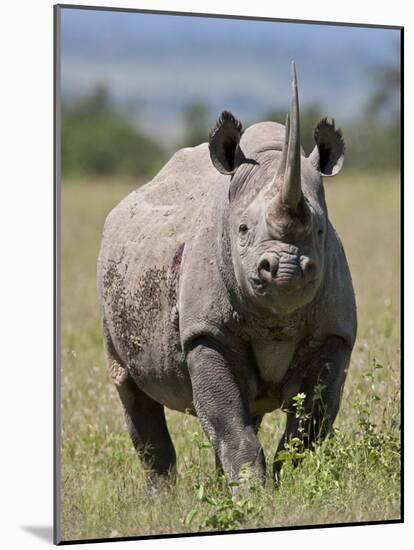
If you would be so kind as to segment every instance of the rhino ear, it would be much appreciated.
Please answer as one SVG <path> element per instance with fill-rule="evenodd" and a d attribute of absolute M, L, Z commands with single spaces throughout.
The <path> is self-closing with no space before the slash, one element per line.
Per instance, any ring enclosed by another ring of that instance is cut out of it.
<path fill-rule="evenodd" d="M 242 134 L 242 124 L 229 111 L 223 111 L 216 123 L 209 133 L 209 145 L 210 157 L 213 164 L 218 171 L 224 174 L 233 174 L 244 158 L 239 146 L 239 142 Z"/>
<path fill-rule="evenodd" d="M 325 116 L 317 125 L 314 131 L 314 137 L 316 145 L 309 157 L 316 169 L 320 172 L 322 176 L 335 176 L 341 169 L 343 164 L 345 149 L 345 145 L 342 134 L 341 129 L 335 129 L 335 121 Z"/>

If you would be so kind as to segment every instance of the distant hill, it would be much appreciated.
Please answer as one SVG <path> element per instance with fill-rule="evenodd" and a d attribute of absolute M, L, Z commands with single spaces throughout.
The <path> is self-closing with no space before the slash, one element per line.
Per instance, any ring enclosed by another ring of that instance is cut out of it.
<path fill-rule="evenodd" d="M 379 65 L 398 62 L 399 32 L 394 30 L 209 18 L 166 16 L 145 14 L 63 9 L 62 14 L 62 87 L 64 100 L 68 102 L 90 91 L 99 83 L 107 85 L 119 107 L 142 125 L 147 132 L 165 143 L 178 137 L 182 129 L 181 115 L 186 105 L 195 100 L 205 103 L 212 121 L 224 109 L 230 109 L 247 123 L 261 118 L 270 111 L 287 109 L 289 98 L 289 64 L 294 59 L 297 66 L 302 105 L 318 103 L 324 111 L 340 120 L 356 120 L 372 92 L 372 71 Z"/>

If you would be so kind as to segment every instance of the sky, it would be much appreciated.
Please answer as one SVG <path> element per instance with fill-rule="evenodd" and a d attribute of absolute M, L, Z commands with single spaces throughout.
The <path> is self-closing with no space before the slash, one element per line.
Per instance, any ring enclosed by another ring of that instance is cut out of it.
<path fill-rule="evenodd" d="M 319 104 L 323 111 L 341 121 L 352 121 L 360 117 L 375 86 L 374 73 L 379 66 L 399 64 L 399 30 L 389 29 L 231 19 L 74 9 L 63 8 L 61 23 L 62 95 L 67 103 L 89 92 L 100 83 L 107 86 L 117 105 L 154 137 L 164 142 L 178 137 L 182 131 L 182 112 L 191 101 L 205 102 L 213 121 L 224 108 L 230 110 L 245 122 L 261 121 L 272 110 L 287 110 L 290 91 L 290 62 L 294 59 L 297 69 L 301 105 Z"/>

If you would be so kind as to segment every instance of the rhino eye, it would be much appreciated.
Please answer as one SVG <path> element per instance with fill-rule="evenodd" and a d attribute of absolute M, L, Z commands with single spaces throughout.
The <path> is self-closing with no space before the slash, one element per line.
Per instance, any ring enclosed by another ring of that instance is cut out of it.
<path fill-rule="evenodd" d="M 239 231 L 241 234 L 245 234 L 248 230 L 248 228 L 246 224 L 242 223 L 239 227 Z"/>
<path fill-rule="evenodd" d="M 319 229 L 318 232 L 318 236 L 322 236 L 323 234 L 323 229 Z"/>

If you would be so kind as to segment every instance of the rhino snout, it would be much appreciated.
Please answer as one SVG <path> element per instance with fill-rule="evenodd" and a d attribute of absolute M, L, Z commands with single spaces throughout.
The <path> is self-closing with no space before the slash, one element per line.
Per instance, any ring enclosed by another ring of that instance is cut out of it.
<path fill-rule="evenodd" d="M 272 284 L 284 290 L 299 290 L 303 284 L 312 278 L 312 274 L 315 270 L 315 264 L 309 257 L 305 256 L 298 257 L 290 254 L 283 254 L 280 256 L 274 253 L 269 252 L 262 255 L 258 264 L 258 275 L 261 282 L 265 284 Z"/>

